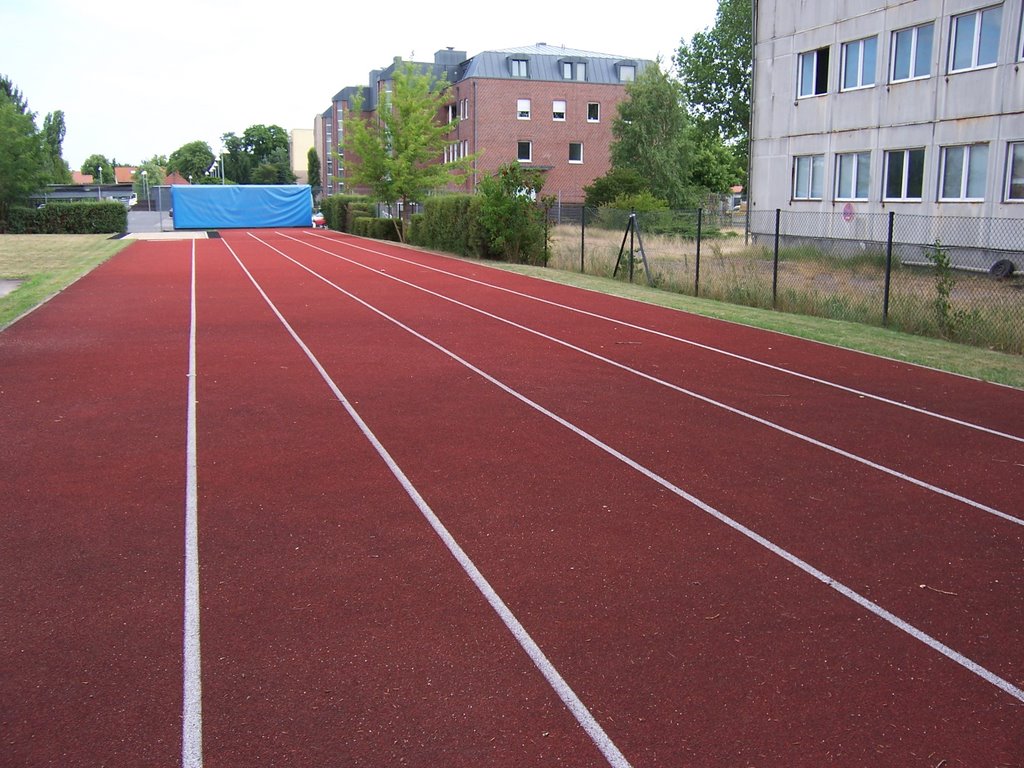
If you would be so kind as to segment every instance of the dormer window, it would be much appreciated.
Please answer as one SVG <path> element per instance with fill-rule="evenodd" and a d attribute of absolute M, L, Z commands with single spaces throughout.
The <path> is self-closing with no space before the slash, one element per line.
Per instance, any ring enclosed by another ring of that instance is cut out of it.
<path fill-rule="evenodd" d="M 510 60 L 511 72 L 511 77 L 520 77 L 524 78 L 528 77 L 528 59 L 520 59 L 514 58 Z"/>
<path fill-rule="evenodd" d="M 586 81 L 586 61 L 561 61 L 562 71 L 562 76 L 564 80 Z"/>
<path fill-rule="evenodd" d="M 619 79 L 620 82 L 634 82 L 636 78 L 636 65 L 633 63 L 619 63 L 617 67 Z"/>

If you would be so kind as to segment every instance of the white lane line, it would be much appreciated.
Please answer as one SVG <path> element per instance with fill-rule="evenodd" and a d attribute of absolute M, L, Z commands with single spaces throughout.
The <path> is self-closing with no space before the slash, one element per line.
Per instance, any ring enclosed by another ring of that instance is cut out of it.
<path fill-rule="evenodd" d="M 538 297 L 400 257 L 346 241 L 344 245 L 393 260 L 413 265 L 424 269 L 547 305 L 611 323 L 687 345 L 817 384 L 899 408 L 1013 441 L 1024 443 L 1024 437 L 1001 431 L 901 402 L 868 392 L 778 366 L 716 347 L 618 319 Z M 333 242 L 339 241 L 316 233 L 315 237 Z"/>
<path fill-rule="evenodd" d="M 200 617 L 198 530 L 197 455 L 196 427 L 197 421 L 196 372 L 196 247 L 194 239 L 192 243 L 187 423 L 186 453 L 185 546 L 184 621 L 183 656 L 183 695 L 182 768 L 202 768 L 202 741 Z"/>
<path fill-rule="evenodd" d="M 324 368 L 314 354 L 289 323 L 227 242 L 222 240 L 248 278 L 293 339 L 302 350 L 341 404 L 373 447 L 432 528 L 526 653 L 606 759 L 613 768 L 629 768 L 630 764 L 585 705 L 549 660 L 538 645 L 444 525 Z"/>
<path fill-rule="evenodd" d="M 289 237 L 290 239 L 375 274 L 521 330 L 651 382 L 751 421 L 901 480 L 1017 525 L 1024 526 L 1024 519 L 927 482 L 781 425 L 667 381 L 539 331 L 386 273 L 304 241 Z M 305 269 L 310 269 L 286 254 L 281 254 Z M 254 235 L 250 235 L 262 243 L 267 244 Z"/>
<path fill-rule="evenodd" d="M 427 337 L 298 262 L 254 235 L 250 235 L 270 249 L 283 256 L 354 301 L 450 358 L 519 401 L 569 430 L 581 438 L 759 545 L 845 597 L 1019 701 L 1024 702 L 1024 690 L 960 653 L 847 586 L 780 546 L 625 455 L 579 427 L 563 418 L 482 370 L 439 343 Z"/>

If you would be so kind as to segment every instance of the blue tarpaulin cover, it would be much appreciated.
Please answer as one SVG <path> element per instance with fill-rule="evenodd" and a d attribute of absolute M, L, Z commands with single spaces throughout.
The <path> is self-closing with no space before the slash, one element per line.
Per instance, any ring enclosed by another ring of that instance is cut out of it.
<path fill-rule="evenodd" d="M 176 229 L 247 228 L 279 227 L 311 227 L 312 198 L 310 185 L 174 185 L 171 189 L 174 225 Z"/>

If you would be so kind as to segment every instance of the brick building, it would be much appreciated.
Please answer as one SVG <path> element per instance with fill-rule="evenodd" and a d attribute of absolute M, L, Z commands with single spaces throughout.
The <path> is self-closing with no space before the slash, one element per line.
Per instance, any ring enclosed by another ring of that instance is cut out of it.
<path fill-rule="evenodd" d="M 472 191 L 480 179 L 493 173 L 502 164 L 516 161 L 546 171 L 544 192 L 567 204 L 583 202 L 583 188 L 610 169 L 611 124 L 619 103 L 626 97 L 625 88 L 651 61 L 540 44 L 534 46 L 488 51 L 466 59 L 465 52 L 449 48 L 436 53 L 433 62 L 416 64 L 438 80 L 449 83 L 447 113 L 438 118 L 459 117 L 460 123 L 450 138 L 456 142 L 449 150 L 451 159 L 479 152 L 472 174 L 460 189 Z M 383 93 L 389 90 L 398 59 L 389 67 L 371 72 L 368 87 L 344 89 L 333 98 L 331 108 L 316 120 L 321 133 L 317 143 L 327 152 L 340 146 L 344 130 L 344 114 L 356 93 L 361 91 L 365 118 L 371 117 Z M 344 157 L 333 154 L 322 161 L 325 193 L 343 191 Z"/>

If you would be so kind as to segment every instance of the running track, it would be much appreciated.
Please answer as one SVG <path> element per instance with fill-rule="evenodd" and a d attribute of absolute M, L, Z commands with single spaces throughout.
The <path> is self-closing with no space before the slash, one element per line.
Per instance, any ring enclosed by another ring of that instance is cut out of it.
<path fill-rule="evenodd" d="M 4 524 L 0 561 L 0 759 L 3 766 L 1022 766 L 1024 753 L 1024 392 L 528 278 L 389 244 L 303 230 L 225 233 L 225 239 L 136 243 L 0 335 L 0 475 Z"/>

